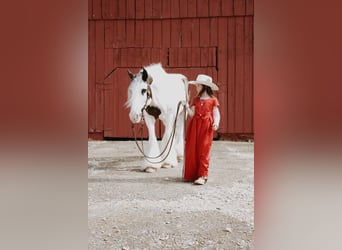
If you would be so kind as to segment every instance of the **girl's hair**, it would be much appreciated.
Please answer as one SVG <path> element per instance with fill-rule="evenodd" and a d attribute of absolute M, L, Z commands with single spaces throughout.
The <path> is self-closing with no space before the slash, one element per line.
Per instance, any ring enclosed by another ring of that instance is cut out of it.
<path fill-rule="evenodd" d="M 211 97 L 215 96 L 213 95 L 213 91 L 212 91 L 211 87 L 210 87 L 206 85 L 201 84 L 202 88 L 198 94 L 197 97 L 200 97 L 204 92 L 208 92 L 206 93 Z"/>

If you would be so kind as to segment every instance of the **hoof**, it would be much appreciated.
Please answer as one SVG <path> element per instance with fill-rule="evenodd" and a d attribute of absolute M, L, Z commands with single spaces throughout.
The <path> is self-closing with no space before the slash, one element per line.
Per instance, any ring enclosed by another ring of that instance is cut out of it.
<path fill-rule="evenodd" d="M 167 163 L 165 163 L 160 167 L 167 169 L 171 168 L 171 164 Z"/>
<path fill-rule="evenodd" d="M 156 169 L 152 167 L 147 167 L 147 169 L 146 167 L 144 171 L 148 173 L 152 173 L 156 171 Z"/>

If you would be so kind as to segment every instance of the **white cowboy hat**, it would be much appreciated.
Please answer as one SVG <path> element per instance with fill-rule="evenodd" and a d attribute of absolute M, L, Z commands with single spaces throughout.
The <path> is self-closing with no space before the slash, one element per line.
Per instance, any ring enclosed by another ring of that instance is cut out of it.
<path fill-rule="evenodd" d="M 202 84 L 208 86 L 212 88 L 212 90 L 219 90 L 218 86 L 214 83 L 212 81 L 212 77 L 209 76 L 204 74 L 198 74 L 198 75 L 195 81 L 189 81 L 189 84 Z"/>

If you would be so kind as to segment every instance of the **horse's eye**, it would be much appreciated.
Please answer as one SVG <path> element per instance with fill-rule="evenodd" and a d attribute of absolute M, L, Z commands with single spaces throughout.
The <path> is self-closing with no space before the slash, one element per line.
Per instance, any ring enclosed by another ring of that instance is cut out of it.
<path fill-rule="evenodd" d="M 147 89 L 142 89 L 141 92 L 142 96 L 143 95 L 146 93 Z"/>

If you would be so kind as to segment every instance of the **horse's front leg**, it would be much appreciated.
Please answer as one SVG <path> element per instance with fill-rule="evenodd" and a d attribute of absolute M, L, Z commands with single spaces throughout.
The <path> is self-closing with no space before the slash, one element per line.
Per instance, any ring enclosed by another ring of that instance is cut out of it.
<path fill-rule="evenodd" d="M 145 123 L 148 129 L 149 138 L 148 141 L 148 145 L 147 149 L 145 153 L 147 157 L 144 157 L 143 163 L 141 169 L 142 171 L 149 172 L 154 172 L 159 168 L 161 167 L 160 157 L 154 158 L 147 158 L 150 157 L 154 157 L 159 156 L 160 152 L 159 146 L 157 140 L 155 132 L 155 119 L 154 117 L 144 113 Z"/>
<path fill-rule="evenodd" d="M 175 148 L 178 162 L 182 161 L 184 156 L 184 140 L 185 142 L 184 133 L 185 120 L 184 113 L 186 111 L 182 111 L 178 116 L 177 120 L 177 124 L 175 134 Z"/>
<path fill-rule="evenodd" d="M 175 150 L 175 139 L 174 137 L 172 141 L 173 132 L 174 118 L 174 114 L 173 116 L 171 111 L 166 116 L 163 122 L 165 127 L 165 131 L 162 140 L 161 147 L 162 151 L 166 146 L 166 149 L 162 156 L 164 160 L 162 167 L 166 168 L 173 167 L 178 167 L 177 154 Z"/>

